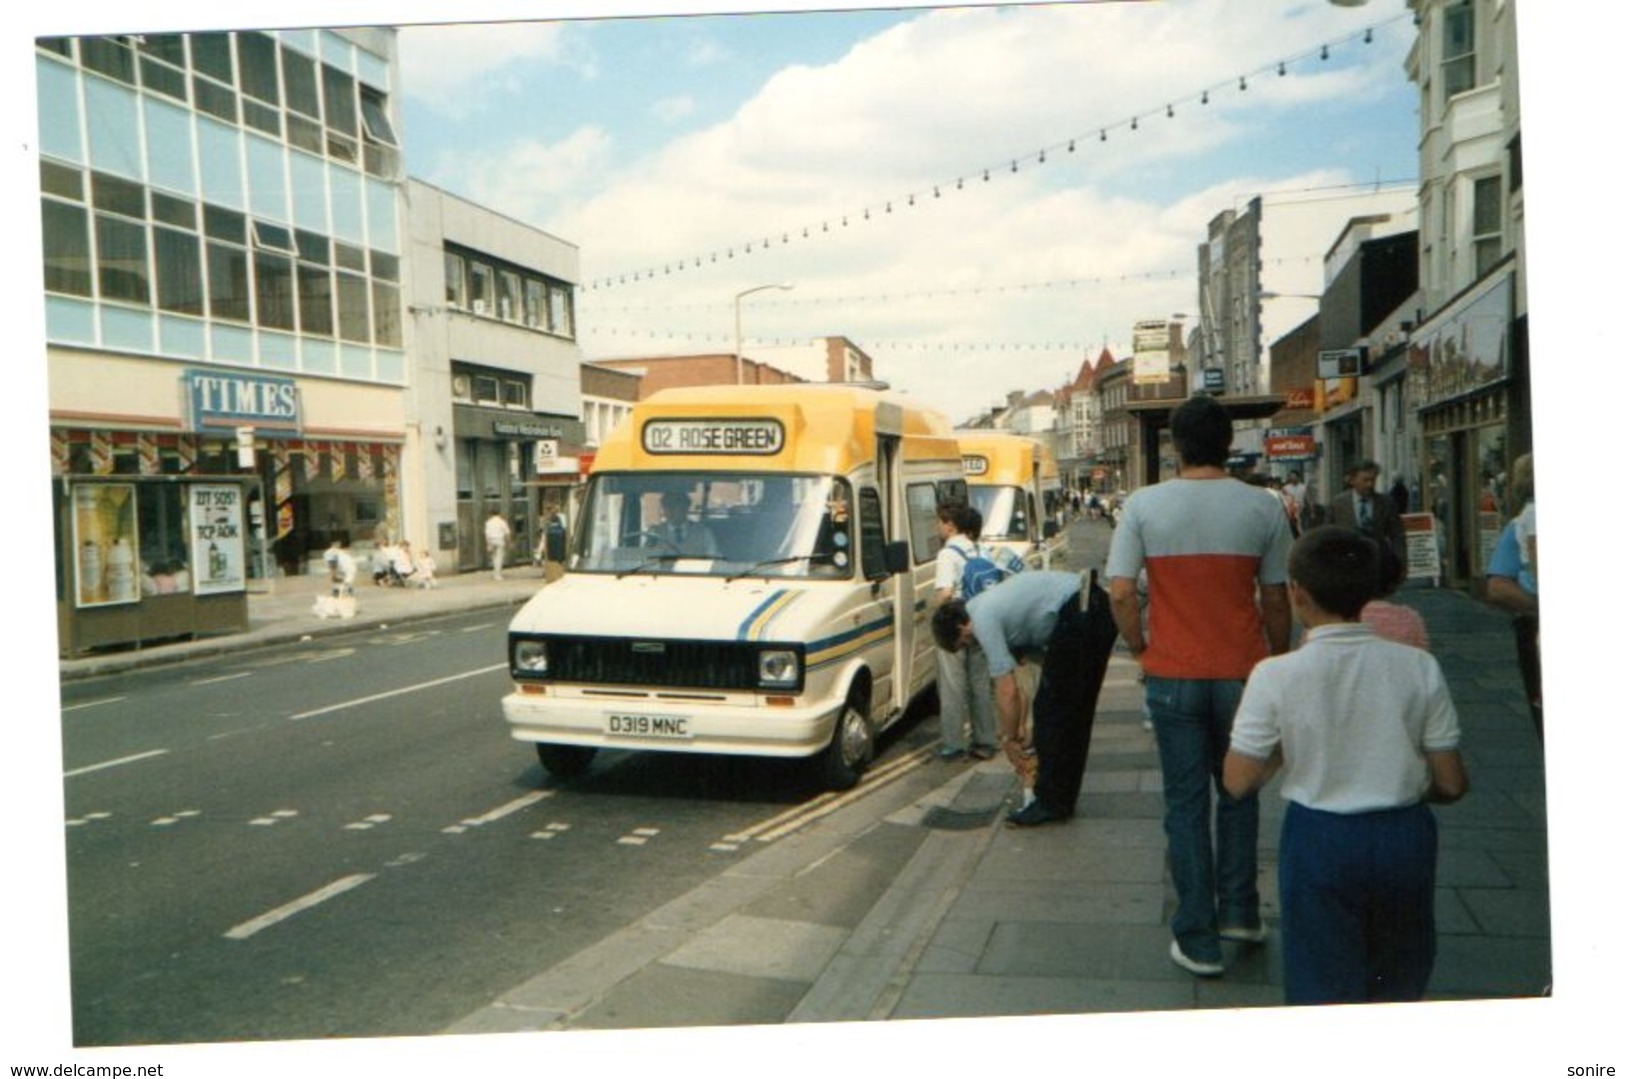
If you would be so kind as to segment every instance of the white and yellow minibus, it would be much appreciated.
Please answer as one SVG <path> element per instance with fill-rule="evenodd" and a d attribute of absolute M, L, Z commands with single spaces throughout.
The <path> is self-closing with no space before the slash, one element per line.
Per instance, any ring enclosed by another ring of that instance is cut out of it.
<path fill-rule="evenodd" d="M 535 743 L 544 769 L 560 777 L 581 773 L 601 748 L 811 758 L 831 788 L 852 786 L 872 759 L 876 735 L 902 716 L 911 700 L 935 680 L 928 607 L 938 546 L 935 511 L 940 500 L 966 496 L 958 444 L 943 417 L 871 384 L 691 387 L 659 391 L 640 403 L 600 447 L 568 552 L 565 575 L 530 599 L 510 624 L 509 653 L 513 690 L 501 702 L 513 738 Z"/>
<path fill-rule="evenodd" d="M 967 429 L 956 431 L 972 505 L 978 509 L 983 517 L 982 540 L 988 544 L 1007 547 L 1032 568 L 1050 568 L 1066 558 L 1065 537 L 1046 505 L 1059 497 L 1060 483 L 1053 453 L 1037 439 L 1008 431 Z"/>

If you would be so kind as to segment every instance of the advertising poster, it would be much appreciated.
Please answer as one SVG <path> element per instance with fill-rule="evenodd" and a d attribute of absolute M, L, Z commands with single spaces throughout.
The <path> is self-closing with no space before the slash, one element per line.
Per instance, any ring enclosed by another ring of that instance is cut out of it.
<path fill-rule="evenodd" d="M 75 597 L 76 607 L 89 607 L 139 602 L 140 592 L 136 560 L 138 547 L 135 487 L 129 484 L 98 484 L 76 485 L 73 490 L 73 528 Z"/>
<path fill-rule="evenodd" d="M 190 487 L 190 521 L 192 536 L 193 587 L 196 594 L 204 595 L 245 590 L 246 585 L 244 532 L 240 488 L 235 485 L 212 485 L 198 484 Z"/>
<path fill-rule="evenodd" d="M 1133 329 L 1133 360 L 1132 380 L 1136 385 L 1165 384 L 1171 380 L 1170 359 L 1170 330 L 1166 320 L 1142 320 L 1135 323 Z"/>
<path fill-rule="evenodd" d="M 1440 553 L 1440 532 L 1437 519 L 1430 513 L 1401 514 L 1406 542 L 1407 579 L 1430 578 L 1437 584 L 1442 572 Z"/>

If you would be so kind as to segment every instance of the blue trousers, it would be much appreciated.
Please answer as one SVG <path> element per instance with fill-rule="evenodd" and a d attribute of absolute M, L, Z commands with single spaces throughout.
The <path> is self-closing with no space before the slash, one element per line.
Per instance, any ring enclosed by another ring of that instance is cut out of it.
<path fill-rule="evenodd" d="M 1289 802 L 1283 822 L 1279 855 L 1279 880 L 1286 1003 L 1299 1004 L 1413 1001 L 1422 999 L 1435 960 L 1434 894 L 1438 836 L 1434 816 L 1426 805 L 1352 814 L 1327 813 Z"/>

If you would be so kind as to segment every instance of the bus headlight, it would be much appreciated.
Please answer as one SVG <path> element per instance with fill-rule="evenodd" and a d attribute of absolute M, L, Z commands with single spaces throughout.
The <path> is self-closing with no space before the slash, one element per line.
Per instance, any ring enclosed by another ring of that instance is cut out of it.
<path fill-rule="evenodd" d="M 758 675 L 760 684 L 763 688 L 785 689 L 799 686 L 801 674 L 799 656 L 794 649 L 765 649 L 759 655 Z"/>
<path fill-rule="evenodd" d="M 535 677 L 542 677 L 548 675 L 548 654 L 546 640 L 520 638 L 515 640 L 512 646 L 512 668 L 514 674 Z"/>

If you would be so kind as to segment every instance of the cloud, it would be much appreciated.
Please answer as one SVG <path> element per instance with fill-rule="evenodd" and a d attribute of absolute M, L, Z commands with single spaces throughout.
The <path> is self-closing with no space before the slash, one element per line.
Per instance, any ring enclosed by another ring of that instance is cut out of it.
<path fill-rule="evenodd" d="M 845 334 L 876 355 L 882 376 L 966 415 L 1010 387 L 1050 388 L 1108 342 L 1119 353 L 1134 319 L 1196 310 L 1196 250 L 1212 217 L 1261 191 L 1349 182 L 1339 168 L 1269 170 L 1274 150 L 1317 110 L 1367 98 L 1403 77 L 1404 34 L 1338 47 L 1324 63 L 1317 48 L 1374 21 L 1404 13 L 1400 0 L 1371 5 L 1356 24 L 1331 4 L 1284 0 L 1222 4 L 1157 3 L 930 10 L 861 42 L 834 63 L 783 67 L 727 120 L 652 147 L 620 146 L 611 170 L 605 133 L 585 129 L 560 144 L 516 143 L 500 157 L 458 161 L 480 185 L 462 189 L 580 245 L 584 286 L 579 299 L 581 339 L 586 356 L 731 347 L 733 293 L 763 282 L 793 281 L 794 292 L 752 297 L 745 335 L 760 342 Z M 1336 231 L 1294 253 L 1312 273 Z M 1279 59 L 1294 59 L 1290 78 L 1272 73 Z M 647 107 L 662 110 L 682 99 L 674 93 Z M 1235 76 L 1258 71 L 1242 93 Z M 618 274 L 653 274 L 621 285 Z M 613 273 L 613 288 L 590 287 Z M 1044 165 L 1027 155 L 1048 148 Z M 1407 109 L 1394 122 L 1415 123 Z"/>
<path fill-rule="evenodd" d="M 696 105 L 694 98 L 687 95 L 665 98 L 655 102 L 650 108 L 651 114 L 664 123 L 673 123 L 690 115 L 695 111 Z"/>
<path fill-rule="evenodd" d="M 550 143 L 534 139 L 517 139 L 492 152 L 453 152 L 434 162 L 426 174 L 434 183 L 498 211 L 527 222 L 544 223 L 554 219 L 602 185 L 614 143 L 610 135 L 598 127 L 582 127 L 564 139 Z"/>
<path fill-rule="evenodd" d="M 451 116 L 463 116 L 479 110 L 482 90 L 495 86 L 515 84 L 505 78 L 517 64 L 537 63 L 567 66 L 586 75 L 596 70 L 592 61 L 566 23 L 496 22 L 403 27 L 399 35 L 401 82 L 405 94 Z"/>

